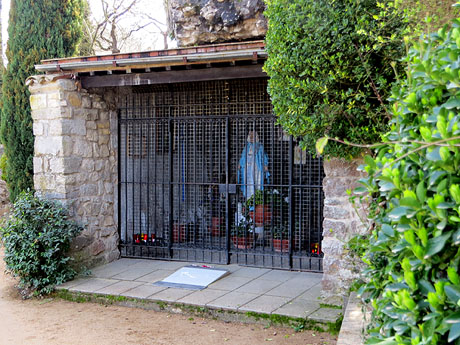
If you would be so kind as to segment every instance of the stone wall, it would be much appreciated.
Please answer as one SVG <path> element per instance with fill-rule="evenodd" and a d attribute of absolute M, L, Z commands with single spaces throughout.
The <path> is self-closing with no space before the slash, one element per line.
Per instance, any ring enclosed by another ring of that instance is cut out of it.
<path fill-rule="evenodd" d="M 238 1 L 230 0 L 166 0 L 166 8 L 168 15 L 168 25 L 170 30 L 177 40 L 179 46 L 188 46 L 204 44 L 248 40 L 261 39 L 265 36 L 267 29 L 267 21 L 263 15 L 264 7 L 264 0 L 242 0 Z"/>
<path fill-rule="evenodd" d="M 80 262 L 90 267 L 99 264 L 111 261 L 119 257 L 118 245 L 116 192 L 117 180 L 117 122 L 116 111 L 103 100 L 101 96 L 78 88 L 76 82 L 63 75 L 47 75 L 28 78 L 27 82 L 31 93 L 30 101 L 32 110 L 33 130 L 35 137 L 34 170 L 34 184 L 36 191 L 47 198 L 59 200 L 67 205 L 74 219 L 83 226 L 85 230 L 72 242 L 72 254 Z"/>
<path fill-rule="evenodd" d="M 324 205 L 323 237 L 322 248 L 324 255 L 323 267 L 324 271 L 322 280 L 323 296 L 327 302 L 341 304 L 344 297 L 348 294 L 348 290 L 353 281 L 358 278 L 362 265 L 359 259 L 350 257 L 345 247 L 348 240 L 357 234 L 365 234 L 366 228 L 359 217 L 365 217 L 365 210 L 361 209 L 356 210 L 349 200 L 347 189 L 352 190 L 359 185 L 356 181 L 363 175 L 356 169 L 362 163 L 361 159 L 350 162 L 334 158 L 324 161 L 325 177 L 323 181 L 323 186 L 325 198 Z"/>

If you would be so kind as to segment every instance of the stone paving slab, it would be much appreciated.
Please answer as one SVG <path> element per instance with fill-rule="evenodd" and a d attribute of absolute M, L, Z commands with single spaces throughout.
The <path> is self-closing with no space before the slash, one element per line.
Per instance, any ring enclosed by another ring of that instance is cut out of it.
<path fill-rule="evenodd" d="M 317 321 L 324 322 L 335 322 L 338 318 L 343 312 L 341 309 L 325 308 L 321 308 L 307 316 L 310 318 Z"/>
<path fill-rule="evenodd" d="M 304 318 L 308 316 L 320 308 L 319 302 L 308 301 L 301 299 L 296 299 L 289 302 L 277 309 L 273 311 L 273 313 L 286 316 L 293 317 L 300 317 Z"/>
<path fill-rule="evenodd" d="M 268 269 L 258 268 L 248 267 L 243 267 L 239 269 L 232 273 L 232 276 L 241 277 L 251 278 L 253 279 L 257 278 L 270 271 L 272 270 Z"/>
<path fill-rule="evenodd" d="M 97 294 L 113 295 L 117 296 L 123 294 L 123 293 L 139 286 L 143 284 L 141 282 L 125 281 L 119 281 L 116 283 L 108 286 L 96 291 Z"/>
<path fill-rule="evenodd" d="M 55 288 L 58 290 L 69 289 L 82 283 L 88 281 L 89 278 L 85 277 L 87 278 L 78 278 L 71 281 L 69 281 L 60 285 Z"/>
<path fill-rule="evenodd" d="M 112 277 L 113 279 L 126 280 L 135 280 L 150 273 L 155 270 L 157 269 L 149 265 L 141 266 L 137 265 L 130 266 L 128 270 L 122 272 Z"/>
<path fill-rule="evenodd" d="M 121 295 L 126 297 L 144 299 L 168 288 L 166 287 L 155 286 L 151 284 L 144 284 L 124 292 Z"/>
<path fill-rule="evenodd" d="M 252 278 L 245 277 L 241 277 L 233 276 L 233 274 L 230 274 L 230 275 L 220 279 L 213 283 L 208 286 L 208 288 L 210 288 L 220 290 L 231 291 L 236 289 L 253 280 Z"/>
<path fill-rule="evenodd" d="M 322 284 L 318 283 L 312 287 L 299 296 L 298 298 L 310 301 L 319 301 L 321 296 L 321 285 Z"/>
<path fill-rule="evenodd" d="M 310 286 L 306 286 L 302 284 L 298 284 L 297 282 L 292 282 L 294 281 L 290 280 L 277 286 L 270 290 L 265 293 L 266 295 L 282 297 L 286 297 L 295 298 L 304 293 L 311 288 Z"/>
<path fill-rule="evenodd" d="M 236 311 L 240 307 L 244 305 L 254 299 L 260 295 L 255 294 L 232 291 L 221 297 L 205 305 L 210 307 Z"/>
<path fill-rule="evenodd" d="M 111 278 L 111 277 L 127 270 L 133 265 L 137 263 L 137 261 L 131 262 L 126 259 L 121 259 L 108 264 L 103 266 L 101 266 L 91 270 L 91 276 L 101 278 Z"/>
<path fill-rule="evenodd" d="M 135 280 L 147 283 L 154 283 L 158 281 L 162 280 L 175 272 L 176 271 L 172 270 L 159 269 L 140 277 Z"/>
<path fill-rule="evenodd" d="M 234 291 L 241 292 L 252 293 L 261 295 L 281 284 L 281 282 L 279 281 L 267 280 L 260 278 L 251 281 L 237 289 Z"/>
<path fill-rule="evenodd" d="M 90 279 L 86 279 L 82 280 L 82 282 L 68 289 L 70 291 L 75 291 L 87 293 L 94 293 L 97 291 L 110 285 L 112 285 L 118 282 L 118 280 L 106 279 L 96 278 L 92 278 Z"/>
<path fill-rule="evenodd" d="M 289 298 L 272 296 L 261 296 L 247 303 L 238 309 L 239 311 L 243 311 L 247 312 L 248 311 L 262 313 L 270 314 L 277 309 L 291 300 Z"/>
<path fill-rule="evenodd" d="M 269 280 L 285 282 L 291 279 L 297 278 L 301 277 L 303 273 L 299 272 L 290 271 L 276 270 L 272 270 L 259 277 L 265 280 Z"/>
<path fill-rule="evenodd" d="M 164 290 L 163 290 L 148 297 L 148 299 L 161 301 L 170 302 L 175 302 L 184 297 L 194 292 L 194 290 L 183 289 L 175 288 L 168 288 Z"/>
<path fill-rule="evenodd" d="M 178 300 L 177 302 L 187 304 L 198 306 L 204 306 L 210 303 L 216 299 L 230 292 L 223 290 L 216 290 L 208 288 L 206 289 L 194 292 Z"/>

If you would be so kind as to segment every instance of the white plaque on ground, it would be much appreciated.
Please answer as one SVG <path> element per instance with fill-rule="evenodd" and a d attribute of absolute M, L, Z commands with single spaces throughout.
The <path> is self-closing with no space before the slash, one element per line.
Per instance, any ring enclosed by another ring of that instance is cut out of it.
<path fill-rule="evenodd" d="M 154 285 L 171 287 L 196 290 L 200 290 L 206 288 L 210 284 L 221 278 L 229 273 L 227 270 L 220 269 L 216 269 L 211 267 L 203 266 L 184 266 L 169 276 L 162 280 L 154 283 Z"/>

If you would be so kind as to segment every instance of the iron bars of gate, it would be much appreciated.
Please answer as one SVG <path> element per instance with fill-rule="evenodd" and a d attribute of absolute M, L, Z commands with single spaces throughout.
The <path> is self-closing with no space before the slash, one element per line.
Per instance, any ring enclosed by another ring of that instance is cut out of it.
<path fill-rule="evenodd" d="M 119 107 L 119 210 L 120 246 L 122 257 L 154 258 L 226 264 L 233 263 L 252 266 L 317 271 L 322 271 L 322 255 L 321 251 L 323 200 L 322 184 L 323 174 L 321 159 L 312 157 L 301 150 L 296 141 L 277 126 L 266 90 L 266 81 L 261 79 L 248 80 L 204 82 L 156 86 L 125 97 Z"/>

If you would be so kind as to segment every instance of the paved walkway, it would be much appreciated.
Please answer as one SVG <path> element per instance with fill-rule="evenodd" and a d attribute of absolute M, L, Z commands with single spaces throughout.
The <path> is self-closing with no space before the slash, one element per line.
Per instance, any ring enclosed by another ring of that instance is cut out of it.
<path fill-rule="evenodd" d="M 249 312 L 272 314 L 309 319 L 322 322 L 335 322 L 342 310 L 320 307 L 320 299 L 322 274 L 317 273 L 297 272 L 247 267 L 235 265 L 206 265 L 227 270 L 231 273 L 210 285 L 205 289 L 200 291 L 176 288 L 170 288 L 152 285 L 156 282 L 168 276 L 181 267 L 198 263 L 133 259 L 122 259 L 93 269 L 91 276 L 65 283 L 57 288 L 76 292 L 112 295 L 170 303 L 176 303 L 244 313 Z"/>

